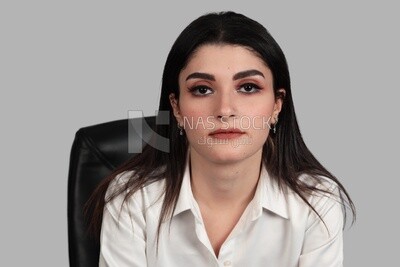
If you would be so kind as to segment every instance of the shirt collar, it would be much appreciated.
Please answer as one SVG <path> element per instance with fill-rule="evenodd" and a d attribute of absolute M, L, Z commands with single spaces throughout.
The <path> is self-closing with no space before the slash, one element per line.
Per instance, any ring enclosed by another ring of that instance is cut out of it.
<path fill-rule="evenodd" d="M 288 213 L 287 200 L 285 194 L 282 189 L 280 189 L 276 181 L 271 178 L 264 164 L 261 170 L 260 177 L 255 194 L 251 204 L 252 206 L 252 220 L 254 220 L 261 216 L 262 208 L 266 209 L 286 219 L 289 219 Z M 192 192 L 190 180 L 190 167 L 189 152 L 186 160 L 184 173 L 180 192 L 174 212 L 173 217 L 187 210 L 192 209 L 195 201 Z"/>
<path fill-rule="evenodd" d="M 184 173 L 181 187 L 179 195 L 175 209 L 173 215 L 173 217 L 187 210 L 190 210 L 192 206 L 191 204 L 194 199 L 192 192 L 190 181 L 190 165 L 189 154 L 191 153 L 186 153 L 188 154 L 186 160 Z"/>
<path fill-rule="evenodd" d="M 268 210 L 286 219 L 289 219 L 288 212 L 288 205 L 285 191 L 279 187 L 276 181 L 271 178 L 264 164 L 261 170 L 260 177 L 259 181 L 254 198 L 254 202 L 257 203 L 257 206 Z"/>

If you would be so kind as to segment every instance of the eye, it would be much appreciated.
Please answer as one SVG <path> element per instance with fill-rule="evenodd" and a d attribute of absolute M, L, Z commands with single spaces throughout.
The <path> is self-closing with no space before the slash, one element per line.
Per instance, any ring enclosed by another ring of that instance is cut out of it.
<path fill-rule="evenodd" d="M 196 86 L 189 89 L 189 91 L 194 95 L 199 96 L 203 96 L 214 93 L 212 92 L 214 91 L 210 88 L 209 87 L 200 85 L 201 86 Z"/>
<path fill-rule="evenodd" d="M 257 85 L 253 83 L 246 83 L 242 85 L 241 85 L 238 90 L 240 92 L 247 94 L 255 93 L 259 92 L 261 88 Z"/>

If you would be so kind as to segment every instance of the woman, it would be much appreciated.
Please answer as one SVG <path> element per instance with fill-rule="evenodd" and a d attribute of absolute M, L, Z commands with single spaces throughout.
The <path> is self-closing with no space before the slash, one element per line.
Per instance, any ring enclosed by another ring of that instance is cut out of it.
<path fill-rule="evenodd" d="M 312 266 L 343 266 L 343 206 L 347 203 L 354 213 L 353 203 L 341 183 L 316 160 L 303 142 L 294 112 L 288 67 L 283 53 L 276 42 L 262 25 L 242 15 L 231 12 L 204 15 L 192 22 L 180 35 L 170 50 L 164 69 L 159 110 L 170 110 L 170 125 L 157 125 L 156 133 L 170 139 L 170 153 L 165 153 L 147 144 L 142 152 L 119 168 L 99 186 L 90 201 L 94 211 L 91 223 L 92 231 L 101 230 L 100 266 Z"/>

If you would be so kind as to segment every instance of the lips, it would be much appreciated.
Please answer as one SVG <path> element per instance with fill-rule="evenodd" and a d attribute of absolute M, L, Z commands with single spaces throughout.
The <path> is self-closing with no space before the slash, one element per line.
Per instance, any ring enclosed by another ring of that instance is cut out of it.
<path fill-rule="evenodd" d="M 219 139 L 230 139 L 237 138 L 241 136 L 245 133 L 237 129 L 233 129 L 221 129 L 214 131 L 209 134 L 210 136 Z"/>

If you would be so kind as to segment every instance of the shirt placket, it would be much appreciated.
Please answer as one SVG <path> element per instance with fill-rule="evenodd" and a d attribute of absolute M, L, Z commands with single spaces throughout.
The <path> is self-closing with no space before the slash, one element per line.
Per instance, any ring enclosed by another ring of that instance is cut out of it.
<path fill-rule="evenodd" d="M 218 259 L 219 265 L 219 266 L 228 267 L 232 267 L 233 265 L 234 250 L 237 238 L 231 238 L 224 243 L 220 250 Z"/>

